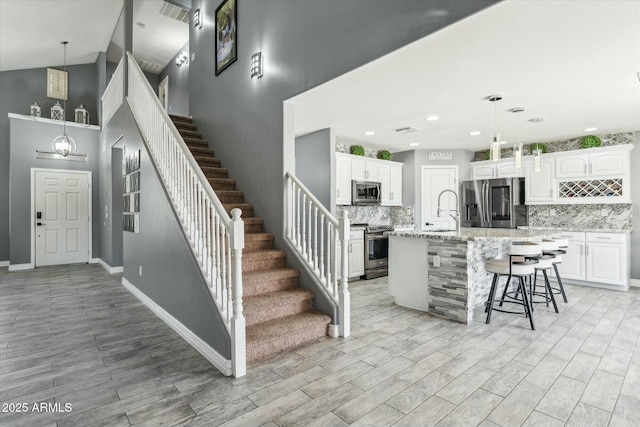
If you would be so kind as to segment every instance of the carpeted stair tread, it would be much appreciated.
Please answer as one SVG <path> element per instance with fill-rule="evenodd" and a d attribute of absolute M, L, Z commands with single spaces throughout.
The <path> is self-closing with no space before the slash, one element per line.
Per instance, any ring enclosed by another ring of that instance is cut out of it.
<path fill-rule="evenodd" d="M 228 169 L 219 167 L 203 166 L 201 168 L 203 172 L 207 178 L 226 178 L 228 174 Z"/>
<path fill-rule="evenodd" d="M 176 121 L 178 122 L 174 122 L 175 127 L 180 131 L 186 130 L 188 131 L 192 131 L 197 130 L 197 125 L 196 125 L 192 123 L 184 122 Z"/>
<path fill-rule="evenodd" d="M 169 114 L 169 117 L 175 122 L 181 122 L 192 123 L 192 118 L 184 116 L 175 115 Z"/>
<path fill-rule="evenodd" d="M 282 351 L 288 350 L 313 341 L 325 336 L 327 332 L 327 325 L 331 322 L 331 318 L 324 314 L 312 310 L 299 314 L 280 318 L 246 327 L 247 355 L 247 361 L 254 361 Z"/>
<path fill-rule="evenodd" d="M 270 233 L 257 232 L 259 233 L 245 233 L 245 247 L 244 249 L 245 253 L 260 250 L 267 249 L 271 249 L 273 246 L 274 235 Z"/>
<path fill-rule="evenodd" d="M 286 257 L 286 253 L 284 251 L 277 249 L 266 249 L 268 250 L 263 250 L 251 252 L 243 253 L 243 260 L 249 261 L 250 260 L 257 260 Z"/>
<path fill-rule="evenodd" d="M 312 309 L 314 295 L 312 291 L 299 288 L 273 292 L 244 297 L 243 303 L 244 313 L 246 321 L 246 325 L 250 326 L 284 317 L 302 313 Z"/>
<path fill-rule="evenodd" d="M 184 137 L 183 138 L 188 147 L 203 147 L 207 148 L 208 146 L 208 141 L 201 139 Z"/>
<path fill-rule="evenodd" d="M 243 203 L 244 199 L 244 192 L 235 190 L 217 190 L 215 192 L 222 204 L 227 204 L 231 203 L 238 204 Z"/>
<path fill-rule="evenodd" d="M 208 178 L 208 180 L 212 186 L 213 189 L 216 190 L 231 189 L 229 190 L 235 189 L 235 179 L 229 178 Z"/>
<path fill-rule="evenodd" d="M 284 267 L 275 269 L 261 270 L 250 272 L 243 274 L 243 284 L 248 285 L 253 285 L 254 283 L 258 283 L 271 280 L 285 279 L 292 278 L 298 278 L 300 274 L 298 270 L 293 269 Z"/>
<path fill-rule="evenodd" d="M 190 145 L 189 148 L 192 153 L 194 156 L 211 157 L 215 157 L 214 155 L 214 151 L 210 149 L 207 147 L 203 147 Z"/>
<path fill-rule="evenodd" d="M 196 130 L 186 129 L 179 129 L 180 134 L 182 135 L 184 139 L 188 139 L 186 138 L 192 139 L 201 140 L 203 135 L 202 134 L 202 133 Z"/>
<path fill-rule="evenodd" d="M 246 233 L 245 236 L 245 242 L 249 241 L 264 240 L 273 240 L 275 236 L 271 233 L 260 232 L 262 233 Z"/>
<path fill-rule="evenodd" d="M 211 167 L 219 167 L 221 163 L 221 160 L 217 158 L 213 157 L 203 157 L 196 155 L 193 156 L 196 161 L 201 167 L 205 165 Z"/>
<path fill-rule="evenodd" d="M 256 295 L 298 288 L 298 279 L 300 274 L 297 270 L 284 267 L 279 268 L 274 268 L 266 270 L 260 270 L 243 273 L 243 291 L 245 297 Z"/>

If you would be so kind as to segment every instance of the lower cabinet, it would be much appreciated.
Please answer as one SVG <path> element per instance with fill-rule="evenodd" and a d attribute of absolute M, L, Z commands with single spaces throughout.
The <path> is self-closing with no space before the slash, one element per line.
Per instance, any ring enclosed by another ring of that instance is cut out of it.
<path fill-rule="evenodd" d="M 350 239 L 348 244 L 349 248 L 349 267 L 348 265 L 349 273 L 349 278 L 354 277 L 358 277 L 364 275 L 364 237 L 362 231 L 359 233 L 360 237 L 358 238 Z M 352 234 L 353 237 L 353 231 Z"/>
<path fill-rule="evenodd" d="M 562 279 L 583 281 L 598 285 L 612 285 L 611 288 L 620 289 L 627 289 L 629 285 L 629 235 L 624 233 L 576 232 L 564 232 L 557 237 L 568 239 L 569 243 L 566 254 L 562 256 L 562 263 L 557 266 Z"/>

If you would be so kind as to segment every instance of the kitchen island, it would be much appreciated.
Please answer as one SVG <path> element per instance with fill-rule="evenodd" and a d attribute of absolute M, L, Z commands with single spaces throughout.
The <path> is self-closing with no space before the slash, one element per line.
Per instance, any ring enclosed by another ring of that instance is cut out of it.
<path fill-rule="evenodd" d="M 558 233 L 550 230 L 531 230 L 483 228 L 461 228 L 460 232 L 398 231 L 389 233 L 389 285 L 390 293 L 395 299 L 396 304 L 428 312 L 444 318 L 468 324 L 473 321 L 473 309 L 486 301 L 491 285 L 492 275 L 484 270 L 484 264 L 487 259 L 506 257 L 510 243 L 514 241 L 538 241 Z"/>

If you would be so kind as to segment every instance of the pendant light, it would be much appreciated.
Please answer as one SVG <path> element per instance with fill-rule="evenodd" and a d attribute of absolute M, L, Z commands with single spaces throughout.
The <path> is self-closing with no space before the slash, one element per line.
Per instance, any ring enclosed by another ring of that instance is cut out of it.
<path fill-rule="evenodd" d="M 74 139 L 70 137 L 66 134 L 66 118 L 63 116 L 63 134 L 56 137 L 52 142 L 52 147 L 55 153 L 65 158 L 75 153 L 77 149 L 77 145 Z M 68 41 L 62 41 L 61 43 L 64 47 L 64 68 L 65 74 L 67 73 L 66 58 L 66 52 Z M 63 109 L 66 113 L 66 101 L 68 97 L 68 73 L 67 76 L 67 82 L 66 95 L 63 101 Z"/>
<path fill-rule="evenodd" d="M 492 95 L 488 97 L 489 101 L 494 103 L 494 134 L 492 137 L 490 148 L 490 158 L 495 161 L 500 160 L 501 156 L 501 149 L 500 136 L 497 132 L 497 106 L 496 102 L 500 101 L 503 97 L 500 95 Z"/>
<path fill-rule="evenodd" d="M 542 149 L 540 148 L 539 137 L 539 125 L 543 120 L 542 116 L 537 118 L 530 119 L 531 122 L 536 123 L 536 141 L 533 152 L 534 156 L 534 172 L 540 172 L 541 168 L 541 159 Z"/>
<path fill-rule="evenodd" d="M 520 141 L 520 121 L 519 117 L 521 113 L 525 111 L 523 107 L 516 107 L 511 110 L 512 113 L 516 113 L 518 118 L 517 123 L 517 142 L 513 145 L 514 163 L 515 168 L 522 168 L 523 145 Z"/>

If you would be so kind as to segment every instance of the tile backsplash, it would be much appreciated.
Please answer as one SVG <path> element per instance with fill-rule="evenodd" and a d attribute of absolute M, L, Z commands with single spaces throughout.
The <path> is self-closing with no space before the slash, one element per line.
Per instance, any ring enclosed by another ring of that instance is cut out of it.
<path fill-rule="evenodd" d="M 414 206 L 395 206 L 391 207 L 387 206 L 338 206 L 337 209 L 346 209 L 348 213 L 351 224 L 358 223 L 366 223 L 372 225 L 413 225 L 414 221 Z"/>
<path fill-rule="evenodd" d="M 529 226 L 536 227 L 575 228 L 598 229 L 625 230 L 632 230 L 632 218 L 633 204 L 587 204 L 581 205 L 531 205 L 529 208 Z M 555 210 L 555 215 L 551 215 L 551 209 Z M 604 209 L 607 211 L 605 216 L 602 215 Z"/>

